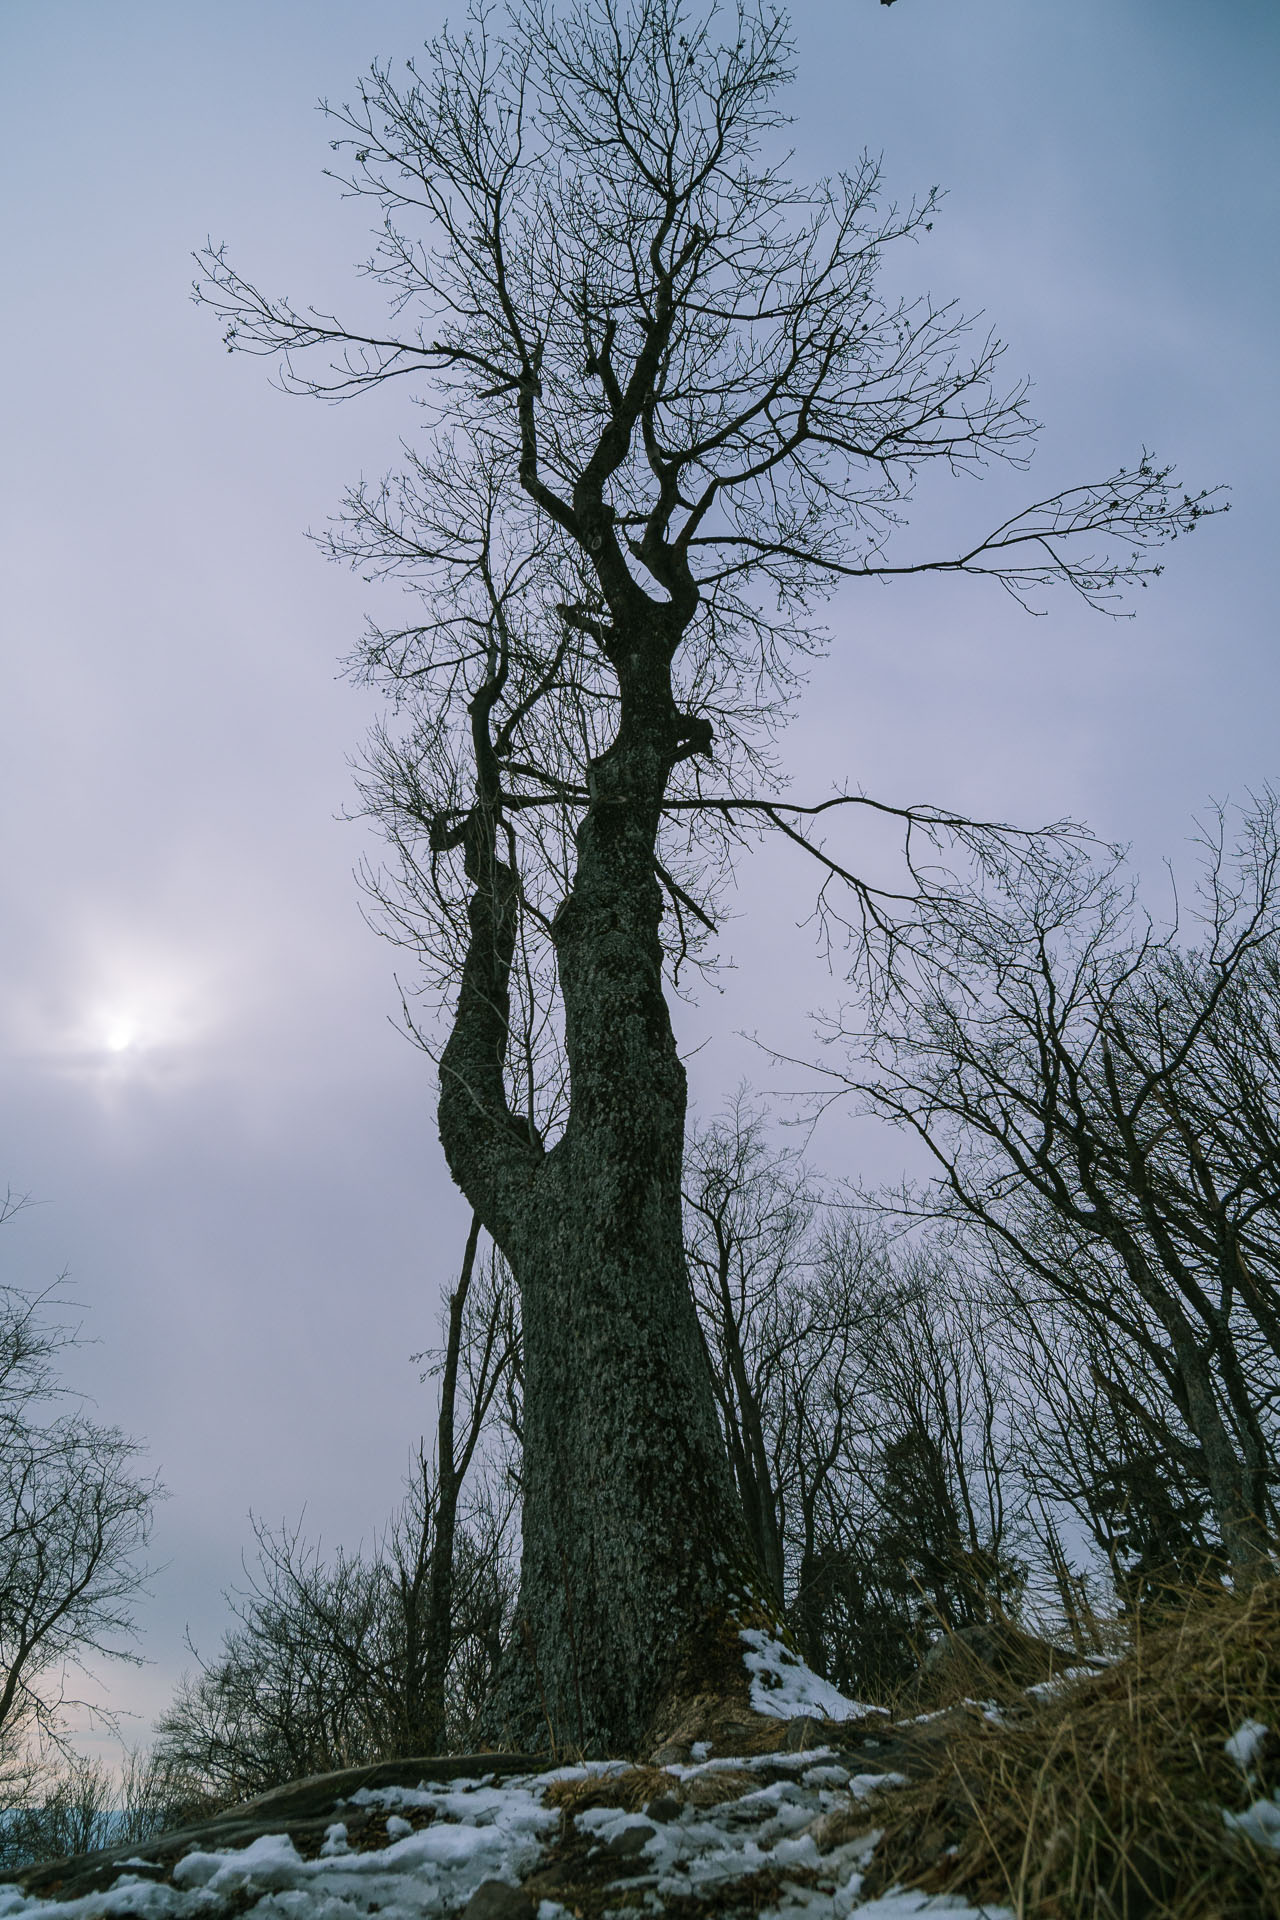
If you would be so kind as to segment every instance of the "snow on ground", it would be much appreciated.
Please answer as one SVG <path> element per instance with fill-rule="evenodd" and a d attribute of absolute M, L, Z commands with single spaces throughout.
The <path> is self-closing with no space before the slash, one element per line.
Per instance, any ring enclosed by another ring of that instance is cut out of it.
<path fill-rule="evenodd" d="M 748 1629 L 741 1631 L 745 1664 L 751 1676 L 751 1705 L 756 1712 L 773 1718 L 790 1719 L 807 1715 L 839 1721 L 883 1713 L 882 1709 L 851 1701 L 828 1682 L 813 1672 L 800 1657 L 766 1629 Z"/>
<path fill-rule="evenodd" d="M 908 1920 L 909 1916 L 927 1915 L 930 1920 L 975 1920 L 975 1916 L 982 1916 L 984 1920 L 1015 1920 L 1011 1909 L 990 1907 L 976 1909 L 945 1896 L 930 1897 L 897 1890 L 857 1907 L 859 1920 Z"/>
<path fill-rule="evenodd" d="M 559 1812 L 542 1804 L 542 1795 L 555 1773 L 494 1784 L 492 1776 L 437 1785 L 424 1781 L 417 1789 L 361 1789 L 345 1804 L 386 1814 L 388 1845 L 360 1852 L 351 1851 L 338 1805 L 318 1858 L 304 1859 L 286 1833 L 260 1836 L 245 1848 L 188 1852 L 172 1869 L 172 1885 L 142 1878 L 145 1855 L 127 1864 L 111 1889 L 66 1902 L 26 1900 L 14 1890 L 0 1887 L 0 1920 L 39 1915 L 66 1920 L 99 1920 L 99 1916 L 136 1915 L 158 1920 L 252 1912 L 267 1920 L 351 1920 L 379 1911 L 389 1920 L 410 1920 L 459 1911 L 484 1881 L 496 1879 L 513 1885 L 540 1860 L 545 1839 L 559 1829 Z M 429 1823 L 415 1827 L 407 1812 Z"/>
<path fill-rule="evenodd" d="M 305 1858 L 286 1834 L 260 1836 L 245 1848 L 190 1852 L 173 1867 L 172 1884 L 145 1877 L 145 1856 L 128 1861 L 110 1889 L 62 1903 L 23 1897 L 16 1889 L 0 1887 L 0 1920 L 226 1920 L 245 1913 L 272 1920 L 427 1920 L 464 1913 L 469 1900 L 489 1881 L 515 1889 L 561 1838 L 561 1812 L 543 1799 L 551 1784 L 616 1770 L 596 1764 L 495 1781 L 494 1776 L 407 1788 L 364 1789 L 337 1806 L 318 1857 Z M 712 1895 L 765 1868 L 782 1878 L 763 1920 L 904 1920 L 919 1914 L 934 1920 L 974 1920 L 976 1910 L 950 1900 L 896 1892 L 863 1902 L 858 1896 L 879 1830 L 858 1818 L 859 1803 L 900 1776 L 854 1774 L 827 1748 L 671 1767 L 672 1794 L 643 1813 L 596 1807 L 576 1815 L 581 1870 L 629 1895 L 632 1915 L 660 1914 L 666 1897 Z M 707 1787 L 730 1765 L 761 1782 L 716 1805 L 698 1804 L 698 1776 L 708 1776 Z M 348 1846 L 344 1807 L 379 1815 L 388 1843 L 358 1852 Z M 570 1907 L 544 1897 L 529 1920 L 570 1920 Z M 1011 1920 L 1004 1910 L 986 1910 L 990 1920 Z"/>
<path fill-rule="evenodd" d="M 1273 1798 L 1257 1798 L 1242 1814 L 1223 1809 L 1223 1821 L 1228 1830 L 1239 1832 L 1260 1847 L 1280 1851 L 1280 1804 Z M 1227 1755 L 1238 1765 L 1248 1781 L 1257 1786 L 1257 1777 L 1253 1770 L 1269 1731 L 1267 1724 L 1247 1718 L 1224 1744 Z"/>
<path fill-rule="evenodd" d="M 1236 1731 L 1224 1744 L 1227 1755 L 1246 1773 L 1251 1769 L 1260 1752 L 1269 1730 L 1266 1724 L 1247 1718 Z"/>
<path fill-rule="evenodd" d="M 1223 1821 L 1228 1830 L 1239 1832 L 1258 1846 L 1280 1851 L 1280 1806 L 1272 1799 L 1258 1799 L 1241 1814 L 1223 1809 Z"/>
<path fill-rule="evenodd" d="M 649 1798 L 644 1813 L 597 1805 L 576 1814 L 574 1845 L 565 1853 L 564 1815 L 544 1798 L 554 1785 L 628 1771 L 622 1762 L 590 1763 L 519 1776 L 421 1781 L 417 1787 L 362 1788 L 337 1802 L 318 1848 L 314 1836 L 301 1853 L 288 1833 L 262 1834 L 246 1846 L 187 1851 L 167 1872 L 142 1854 L 120 1862 L 112 1884 L 80 1898 L 56 1902 L 0 1884 L 0 1920 L 238 1920 L 241 1914 L 270 1920 L 532 1920 L 571 1920 L 576 1884 L 619 1889 L 619 1907 L 603 1917 L 661 1915 L 666 1899 L 722 1898 L 733 1884 L 767 1872 L 773 1900 L 758 1920 L 900 1920 L 923 1914 L 934 1920 L 1012 1920 L 1006 1909 L 975 1909 L 953 1899 L 895 1891 L 863 1901 L 860 1890 L 880 1832 L 866 1803 L 873 1794 L 905 1783 L 902 1774 L 853 1772 L 830 1747 L 750 1756 L 712 1756 L 706 1742 L 693 1746 L 691 1763 L 667 1766 L 672 1790 Z M 774 1719 L 847 1721 L 883 1711 L 848 1700 L 767 1629 L 741 1632 L 754 1709 Z M 530 1875 L 550 1865 L 545 1884 L 569 1900 L 526 1898 L 521 1915 L 517 1890 Z M 744 1910 L 757 1912 L 761 1900 L 744 1884 Z"/>

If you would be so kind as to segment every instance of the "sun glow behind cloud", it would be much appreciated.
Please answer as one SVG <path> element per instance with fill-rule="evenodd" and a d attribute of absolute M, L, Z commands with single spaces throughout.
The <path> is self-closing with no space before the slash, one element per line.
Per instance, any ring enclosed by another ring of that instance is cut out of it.
<path fill-rule="evenodd" d="M 101 970 L 101 984 L 90 991 L 69 1036 L 73 1052 L 87 1063 L 94 1061 L 121 1071 L 192 1054 L 210 1037 L 216 1004 L 209 980 L 179 956 L 119 954 Z"/>
<path fill-rule="evenodd" d="M 63 956 L 62 979 L 46 979 L 41 990 L 29 991 L 10 1007 L 10 1044 L 17 1054 L 38 1058 L 65 1072 L 116 1081 L 144 1074 L 194 1069 L 226 1026 L 231 1011 L 226 983 L 206 960 L 193 960 L 174 948 L 151 947 L 140 940 L 87 939 Z"/>

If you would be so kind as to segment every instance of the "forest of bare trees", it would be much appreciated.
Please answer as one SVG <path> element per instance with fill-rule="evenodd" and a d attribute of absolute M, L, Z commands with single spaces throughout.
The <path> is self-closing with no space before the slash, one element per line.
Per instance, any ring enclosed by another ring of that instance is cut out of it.
<path fill-rule="evenodd" d="M 1242 812 L 1210 814 L 1199 838 L 1200 886 L 1154 921 L 1115 855 L 1036 866 L 1040 891 L 958 877 L 861 1026 L 847 1012 L 830 1020 L 812 1101 L 777 1103 L 743 1087 L 719 1113 L 691 1122 L 684 1159 L 684 1239 L 702 1358 L 725 1462 L 779 1621 L 813 1669 L 852 1698 L 891 1705 L 917 1698 L 935 1648 L 1046 1643 L 1084 1660 L 1116 1645 L 1116 1633 L 1185 1606 L 1188 1595 L 1273 1576 L 1277 1539 L 1280 1090 L 1280 807 L 1267 795 Z M 524 1382 L 518 1291 L 507 1263 L 473 1222 L 435 1348 L 420 1356 L 438 1413 L 396 1513 L 366 1548 L 327 1554 L 301 1530 L 258 1527 L 223 1644 L 197 1659 L 132 1776 L 139 1810 L 224 1805 L 298 1776 L 398 1755 L 475 1748 L 517 1637 Z M 821 1175 L 804 1155 L 815 1114 L 835 1096 L 891 1116 L 923 1144 L 918 1178 L 892 1190 Z M 109 1783 L 81 1766 L 29 1817 L 33 1835 L 101 1831 Z M 31 1334 L 10 1373 L 45 1364 Z"/>
<path fill-rule="evenodd" d="M 684 1239 L 706 1373 L 737 1498 L 780 1619 L 811 1666 L 853 1698 L 889 1704 L 910 1696 L 933 1647 L 973 1633 L 1036 1637 L 1084 1659 L 1113 1644 L 1116 1628 L 1185 1604 L 1190 1592 L 1273 1575 L 1278 1535 L 1280 1356 L 1274 1340 L 1280 1192 L 1280 812 L 1269 797 L 1237 816 L 1213 815 L 1201 839 L 1201 887 L 1174 925 L 1148 919 L 1116 858 L 1066 861 L 1041 893 L 958 882 L 866 1026 L 834 1018 L 827 1033 L 851 1064 L 827 1065 L 814 1098 L 853 1097 L 917 1132 L 928 1150 L 919 1179 L 893 1191 L 820 1177 L 801 1152 L 814 1107 L 780 1106 L 742 1088 L 721 1113 L 691 1124 L 684 1166 Z M 165 1720 L 161 1748 L 213 1788 L 239 1791 L 297 1768 L 409 1750 L 402 1707 L 362 1678 L 351 1626 L 376 1591 L 403 1645 L 408 1562 L 429 1554 L 437 1487 L 426 1462 L 402 1517 L 370 1560 L 322 1562 L 297 1539 L 259 1534 L 258 1576 L 237 1602 L 240 1624 Z M 455 1747 L 473 1738 L 515 1624 L 522 1412 L 517 1289 L 494 1252 L 483 1285 L 447 1329 L 463 1359 L 460 1427 L 484 1404 L 485 1433 L 467 1452 L 476 1480 L 463 1498 L 443 1737 Z M 276 1759 L 272 1729 L 289 1686 L 288 1714 L 312 1745 Z M 244 1714 L 252 1762 L 235 1761 L 221 1729 L 232 1697 Z M 334 1714 L 348 1697 L 375 1711 L 357 1728 Z"/>
<path fill-rule="evenodd" d="M 1270 793 L 1206 818 L 1197 887 L 1160 902 L 1077 823 L 1032 829 L 874 797 L 831 776 L 799 795 L 784 780 L 778 734 L 828 636 L 816 610 L 840 588 L 941 573 L 1032 607 L 1058 588 L 1107 613 L 1221 503 L 1143 450 L 1122 468 L 1039 496 L 950 545 L 910 526 L 916 486 L 1025 466 L 1038 430 L 997 338 L 946 301 L 898 293 L 897 253 L 931 231 L 938 195 L 894 203 L 869 158 L 834 179 L 797 183 L 784 137 L 792 48 L 785 16 L 747 3 L 711 12 L 674 0 L 478 3 L 402 68 L 376 63 L 330 119 L 338 178 L 375 216 L 370 281 L 390 313 L 364 326 L 272 296 L 211 245 L 195 288 L 231 351 L 272 358 L 288 391 L 329 398 L 412 389 L 423 424 L 384 480 L 355 484 L 323 544 L 331 558 L 410 593 L 406 618 L 369 627 L 351 671 L 386 702 L 360 763 L 361 803 L 386 849 L 362 874 L 373 918 L 413 960 L 404 1021 L 434 1063 L 441 1147 L 471 1219 L 435 1348 L 420 1357 L 435 1404 L 399 1506 L 359 1548 L 258 1522 L 221 1645 L 197 1649 L 134 1787 L 156 1818 L 364 1761 L 483 1746 L 633 1755 L 700 1681 L 705 1649 L 762 1622 L 853 1701 L 917 1703 L 936 1648 L 1032 1642 L 1085 1659 L 1198 1588 L 1250 1590 L 1276 1573 L 1280 1504 L 1280 808 Z M 0 1297 L 0 1423 L 10 1484 L 0 1580 L 0 1759 L 57 1718 L 38 1682 L 61 1659 L 120 1649 L 154 1490 L 133 1475 L 131 1442 L 79 1414 L 33 1419 L 58 1343 L 28 1304 Z M 783 1104 L 742 1086 L 718 1112 L 691 1114 L 670 999 L 714 957 L 722 905 L 740 864 L 766 833 L 810 865 L 819 938 L 847 984 L 805 1064 L 810 1092 Z M 837 1104 L 900 1129 L 912 1171 L 892 1189 L 816 1162 L 823 1112 Z M 91 1834 L 100 1782 L 81 1767 L 46 1804 L 48 1831 Z M 894 877 L 872 883 L 854 829 L 871 822 L 895 836 Z"/>
<path fill-rule="evenodd" d="M 15 8 L 13 213 L 17 383 L 13 683 L 16 926 L 1 1041 L 28 1104 L 9 1164 L 73 1214 L 74 1262 L 124 1353 L 97 1405 L 69 1280 L 0 1270 L 0 1912 L 427 1914 L 442 1920 L 701 1920 L 946 1911 L 1039 1920 L 1245 1920 L 1280 1911 L 1280 790 L 1267 786 L 1266 375 L 1267 9 L 1053 8 L 823 0 L 792 24 L 776 0 L 430 0 L 426 10 L 129 7 L 97 37 Z M 378 50 L 350 89 L 320 100 L 325 185 L 290 181 L 293 109 Z M 338 403 L 349 482 L 314 498 L 335 437 L 262 391 Z M 366 732 L 342 770 L 324 691 L 340 649 Z M 185 343 L 172 332 L 174 220 L 198 248 Z M 275 509 L 295 485 L 318 532 L 292 567 Z M 372 966 L 400 1037 L 382 1057 L 360 1009 Z M 350 943 L 331 911 L 332 828 L 348 838 Z M 135 1416 L 182 1498 L 162 1530 Z"/>

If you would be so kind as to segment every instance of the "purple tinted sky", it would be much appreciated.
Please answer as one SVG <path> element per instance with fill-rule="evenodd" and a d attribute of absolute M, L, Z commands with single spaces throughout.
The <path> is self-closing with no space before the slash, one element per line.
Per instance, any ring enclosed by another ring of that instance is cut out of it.
<path fill-rule="evenodd" d="M 363 588 L 323 564 L 304 540 L 355 474 L 387 463 L 403 418 L 393 397 L 335 411 L 279 397 L 258 364 L 229 358 L 187 296 L 190 249 L 210 234 L 273 290 L 338 303 L 363 247 L 362 218 L 322 179 L 326 134 L 313 102 L 341 94 L 374 55 L 412 53 L 443 11 L 398 0 L 222 0 L 215 8 L 152 0 L 44 0 L 3 9 L 0 50 L 5 135 L 3 513 L 5 935 L 0 953 L 0 1176 L 43 1202 L 6 1232 L 5 1276 L 32 1285 L 67 1266 L 95 1339 L 76 1367 L 106 1416 L 143 1435 L 172 1492 L 156 1529 L 161 1571 L 143 1616 L 146 1669 L 111 1675 L 112 1698 L 149 1721 L 183 1667 L 182 1627 L 212 1646 L 253 1508 L 271 1520 L 299 1513 L 329 1542 L 368 1535 L 388 1510 L 430 1405 L 408 1355 L 428 1342 L 466 1220 L 438 1158 L 426 1065 L 391 1029 L 393 955 L 364 930 L 350 876 L 362 830 L 338 821 L 365 712 L 334 669 L 360 624 Z M 1106 472 L 1145 445 L 1177 457 L 1189 482 L 1229 481 L 1235 510 L 1172 551 L 1169 573 L 1120 626 L 1062 602 L 1037 622 L 974 582 L 927 582 L 848 595 L 833 608 L 834 645 L 788 751 L 817 791 L 848 778 L 876 792 L 1031 820 L 1071 811 L 1133 845 L 1147 870 L 1183 848 L 1196 805 L 1275 778 L 1276 88 L 1280 20 L 1269 0 L 1040 0 L 797 0 L 796 146 L 805 172 L 883 150 L 892 189 L 949 188 L 945 213 L 903 275 L 988 313 L 1034 381 L 1045 438 L 1031 478 L 965 488 L 932 511 L 933 545 L 983 525 L 1020 492 Z M 800 1048 L 808 1010 L 833 993 L 804 932 L 805 877 L 770 855 L 745 877 L 722 991 L 682 1018 L 704 1107 L 745 1073 L 772 1079 L 737 1030 Z M 832 1169 L 899 1166 L 897 1143 L 839 1124 L 817 1146 Z"/>

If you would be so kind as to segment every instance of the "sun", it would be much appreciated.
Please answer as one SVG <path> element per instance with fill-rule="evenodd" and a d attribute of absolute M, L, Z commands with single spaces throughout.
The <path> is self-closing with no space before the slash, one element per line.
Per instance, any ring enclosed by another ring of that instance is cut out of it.
<path fill-rule="evenodd" d="M 176 1058 L 198 1044 L 208 1028 L 210 984 L 178 956 L 130 952 L 99 959 L 99 988 L 85 997 L 76 1026 L 75 1047 L 85 1065 L 109 1068 L 113 1075 L 163 1063 L 172 1066 Z"/>

